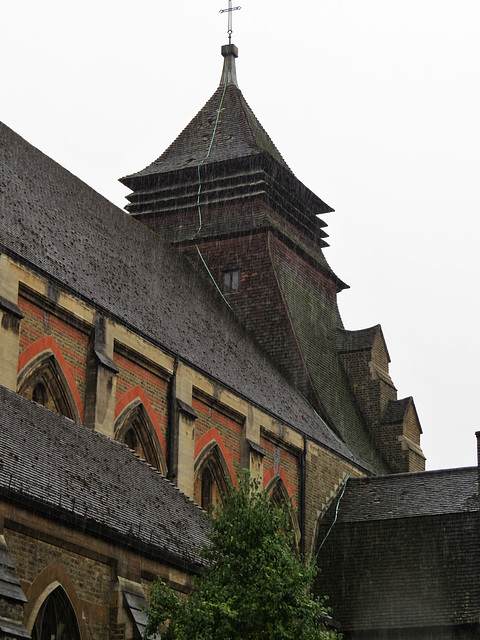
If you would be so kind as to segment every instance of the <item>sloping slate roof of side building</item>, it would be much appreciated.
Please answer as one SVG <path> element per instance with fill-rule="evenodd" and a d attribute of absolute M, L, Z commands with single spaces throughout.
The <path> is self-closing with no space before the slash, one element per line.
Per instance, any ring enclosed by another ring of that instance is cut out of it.
<path fill-rule="evenodd" d="M 478 494 L 478 468 L 474 467 L 430 472 L 348 480 L 344 495 L 341 491 L 324 516 L 320 527 L 318 563 L 322 570 L 316 587 L 323 592 L 328 592 L 335 616 L 346 632 L 362 634 L 357 637 L 394 638 L 393 629 L 430 629 L 428 638 L 435 637 L 435 629 L 466 625 L 475 628 L 479 621 L 480 601 L 480 536 Z"/>
<path fill-rule="evenodd" d="M 124 445 L 72 421 L 0 386 L 0 494 L 5 498 L 18 502 L 27 501 L 32 508 L 51 515 L 61 514 L 62 519 L 95 534 L 115 538 L 125 545 L 144 545 L 165 560 L 183 567 L 187 561 L 198 567 L 203 563 L 196 551 L 207 542 L 206 535 L 209 525 L 204 512 L 169 481 Z"/>

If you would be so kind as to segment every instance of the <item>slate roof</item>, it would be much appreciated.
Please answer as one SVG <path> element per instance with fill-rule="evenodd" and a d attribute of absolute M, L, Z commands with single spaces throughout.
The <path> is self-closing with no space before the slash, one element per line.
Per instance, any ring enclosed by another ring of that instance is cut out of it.
<path fill-rule="evenodd" d="M 402 474 L 357 479 L 349 478 L 346 490 L 342 498 L 337 520 L 338 523 L 399 518 L 406 518 L 478 511 L 478 467 L 465 468 Z"/>
<path fill-rule="evenodd" d="M 245 100 L 237 84 L 232 81 L 226 85 L 222 82 L 209 100 L 171 145 L 164 151 L 160 157 L 144 169 L 122 179 L 121 182 L 133 188 L 134 178 L 184 169 L 190 167 L 196 167 L 200 164 L 205 165 L 265 153 L 272 157 L 284 168 L 290 171 L 287 164 Z M 234 64 L 233 55 L 226 55 L 224 61 L 223 80 L 226 66 Z M 222 107 L 210 153 L 208 154 L 220 104 Z"/>
<path fill-rule="evenodd" d="M 339 329 L 337 335 L 337 351 L 342 352 L 359 351 L 372 348 L 375 339 L 379 330 L 381 330 L 380 325 L 375 325 L 375 326 L 359 330 L 351 330 Z"/>
<path fill-rule="evenodd" d="M 398 423 L 403 421 L 407 412 L 408 408 L 413 404 L 413 399 L 411 396 L 406 398 L 393 401 L 394 400 L 389 400 L 385 411 L 382 417 L 382 424 L 393 424 Z"/>
<path fill-rule="evenodd" d="M 16 573 L 15 567 L 11 559 L 3 534 L 0 538 L 0 596 L 2 596 L 23 604 L 27 601 Z"/>
<path fill-rule="evenodd" d="M 318 561 L 322 571 L 317 581 L 318 592 L 328 593 L 335 618 L 340 621 L 344 632 L 363 632 L 362 637 L 387 639 L 397 637 L 395 629 L 430 629 L 431 637 L 436 637 L 435 628 L 478 624 L 480 609 L 480 536 L 478 501 L 478 469 L 470 468 L 349 480 L 344 495 L 333 502 L 321 522 L 318 540 L 324 542 L 318 554 Z M 428 637 L 421 634 L 411 637 Z"/>
<path fill-rule="evenodd" d="M 359 330 L 351 330 L 339 329 L 337 335 L 337 344 L 336 346 L 339 353 L 353 352 L 358 351 L 368 350 L 372 348 L 378 334 L 383 342 L 388 362 L 390 362 L 390 358 L 388 350 L 380 323 L 375 326 Z M 388 382 L 391 384 L 391 380 L 385 380 Z"/>
<path fill-rule="evenodd" d="M 164 477 L 124 445 L 74 422 L 0 386 L 0 493 L 7 498 L 17 500 L 29 500 L 32 506 L 53 516 L 59 513 L 65 520 L 101 535 L 118 535 L 124 543 L 137 546 L 143 544 L 165 559 L 185 565 L 186 560 L 198 565 L 202 562 L 195 550 L 205 543 L 209 525 L 204 512 Z"/>
<path fill-rule="evenodd" d="M 123 593 L 125 605 L 131 616 L 135 627 L 138 633 L 138 637 L 143 639 L 148 620 L 147 612 L 148 608 L 148 603 L 145 597 L 140 596 L 124 591 Z M 161 635 L 156 633 L 155 636 L 150 636 L 148 640 L 161 640 Z"/>
<path fill-rule="evenodd" d="M 307 278 L 303 280 L 301 271 L 293 272 L 285 267 L 284 261 L 273 254 L 274 267 L 279 280 L 291 320 L 307 367 L 323 406 L 338 432 L 351 451 L 355 451 L 363 459 L 378 473 L 387 473 L 388 469 L 378 453 L 372 445 L 371 436 L 364 423 L 353 397 L 343 368 L 339 360 L 335 346 L 337 335 L 337 328 L 342 322 L 337 309 L 323 293 L 312 287 Z"/>
<path fill-rule="evenodd" d="M 4 536 L 0 534 L 0 603 L 3 598 L 11 605 L 19 605 L 19 613 L 20 615 L 22 605 L 27 601 L 16 572 L 15 567 L 8 550 Z M 0 631 L 5 632 L 3 637 L 14 638 L 31 638 L 22 623 L 14 621 L 10 619 L 0 617 Z"/>
<path fill-rule="evenodd" d="M 216 293 L 195 270 L 187 259 L 140 223 L 113 205 L 77 178 L 33 147 L 4 125 L 0 125 L 0 242 L 2 250 L 37 269 L 62 287 L 171 353 L 277 418 L 341 455 L 373 471 L 379 469 L 350 452 L 328 429 L 312 408 L 275 367 Z"/>

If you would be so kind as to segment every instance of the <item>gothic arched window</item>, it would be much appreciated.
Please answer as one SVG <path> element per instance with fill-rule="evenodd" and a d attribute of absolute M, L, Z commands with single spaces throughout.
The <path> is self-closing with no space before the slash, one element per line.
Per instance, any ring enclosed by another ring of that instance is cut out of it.
<path fill-rule="evenodd" d="M 80 632 L 74 611 L 71 603 L 63 588 L 59 586 L 52 591 L 43 603 L 36 618 L 32 633 L 32 640 L 81 640 Z"/>
<path fill-rule="evenodd" d="M 51 410 L 61 414 L 77 422 L 80 422 L 80 416 L 70 389 L 61 368 L 54 355 L 46 352 L 45 356 L 37 360 L 24 372 L 19 381 L 18 393 L 42 405 Z"/>
<path fill-rule="evenodd" d="M 290 502 L 290 497 L 283 481 L 278 475 L 269 485 L 266 490 L 269 497 L 272 502 L 279 507 Z M 295 545 L 298 546 L 300 541 L 300 533 L 299 526 L 295 511 L 290 510 L 290 530 L 294 532 L 295 536 L 294 539 Z"/>
<path fill-rule="evenodd" d="M 140 457 L 164 474 L 166 473 L 166 466 L 161 445 L 159 441 L 154 427 L 148 414 L 141 403 L 137 404 L 121 416 L 117 422 L 115 429 L 115 439 L 126 444 L 131 449 Z"/>
<path fill-rule="evenodd" d="M 227 479 L 229 475 L 227 470 L 225 461 L 218 445 L 214 445 L 201 458 L 195 473 L 194 490 L 194 496 L 197 503 L 206 511 L 210 512 L 217 502 L 223 502 L 228 490 L 228 484 Z"/>

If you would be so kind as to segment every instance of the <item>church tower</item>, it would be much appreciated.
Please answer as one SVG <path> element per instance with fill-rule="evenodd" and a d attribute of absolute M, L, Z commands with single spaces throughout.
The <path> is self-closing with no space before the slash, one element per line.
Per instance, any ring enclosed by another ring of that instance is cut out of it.
<path fill-rule="evenodd" d="M 419 471 L 424 468 L 424 457 L 420 447 L 421 429 L 412 399 L 397 400 L 397 393 L 388 371 L 389 356 L 380 326 L 361 331 L 345 331 L 337 305 L 337 294 L 348 286 L 333 272 L 322 251 L 327 247 L 324 216 L 333 210 L 296 178 L 245 100 L 238 85 L 236 71 L 237 46 L 229 44 L 222 47 L 223 69 L 219 87 L 205 105 L 166 151 L 146 168 L 121 180 L 130 190 L 128 212 L 188 256 L 220 292 L 224 300 L 293 384 L 309 401 L 329 427 L 354 453 L 381 473 Z"/>

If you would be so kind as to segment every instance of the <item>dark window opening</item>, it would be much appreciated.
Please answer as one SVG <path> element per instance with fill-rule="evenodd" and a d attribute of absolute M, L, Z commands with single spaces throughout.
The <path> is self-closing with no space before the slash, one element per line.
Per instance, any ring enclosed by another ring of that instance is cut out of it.
<path fill-rule="evenodd" d="M 209 468 L 207 466 L 202 473 L 201 484 L 201 505 L 204 510 L 211 513 L 212 507 L 212 497 L 213 481 L 212 474 Z"/>
<path fill-rule="evenodd" d="M 125 444 L 131 449 L 135 451 L 136 453 L 137 449 L 137 439 L 135 433 L 133 429 L 129 429 L 126 433 L 124 439 Z"/>
<path fill-rule="evenodd" d="M 228 472 L 218 445 L 215 445 L 210 451 L 207 457 L 199 467 L 195 474 L 194 483 L 194 499 L 204 510 L 210 513 L 214 512 L 218 503 L 223 503 L 228 491 Z"/>
<path fill-rule="evenodd" d="M 224 293 L 230 293 L 239 291 L 240 277 L 240 271 L 238 270 L 223 271 L 223 289 Z"/>
<path fill-rule="evenodd" d="M 123 443 L 140 457 L 164 474 L 166 473 L 166 467 L 161 444 L 157 435 L 153 424 L 142 404 L 139 404 L 132 408 L 115 426 L 115 439 Z"/>
<path fill-rule="evenodd" d="M 80 635 L 78 626 L 73 608 L 67 596 L 61 587 L 57 587 L 46 599 L 41 607 L 35 622 L 32 634 L 32 640 L 80 640 Z"/>
<path fill-rule="evenodd" d="M 47 401 L 47 391 L 44 384 L 40 382 L 35 385 L 32 394 L 32 400 L 46 407 Z"/>

